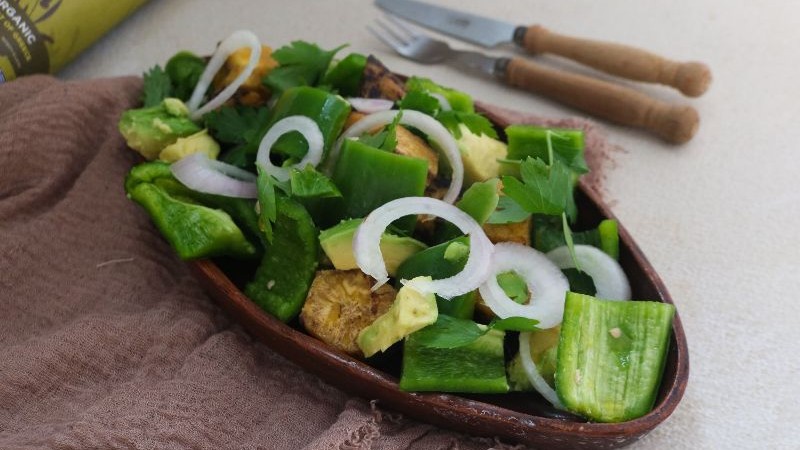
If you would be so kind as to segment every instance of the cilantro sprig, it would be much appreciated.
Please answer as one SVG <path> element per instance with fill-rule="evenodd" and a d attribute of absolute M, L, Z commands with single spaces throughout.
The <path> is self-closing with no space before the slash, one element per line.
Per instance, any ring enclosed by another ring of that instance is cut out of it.
<path fill-rule="evenodd" d="M 327 70 L 334 55 L 347 45 L 340 46 L 331 50 L 324 50 L 315 44 L 297 40 L 273 52 L 272 57 L 280 64 L 263 78 L 262 82 L 271 89 L 274 95 L 278 95 L 289 88 L 306 85 L 313 86 L 317 85 Z"/>
<path fill-rule="evenodd" d="M 215 139 L 221 142 L 235 145 L 247 143 L 257 139 L 260 126 L 266 122 L 269 114 L 269 109 L 265 107 L 260 108 L 243 106 L 226 106 L 207 113 L 204 117 L 205 124 Z"/>
<path fill-rule="evenodd" d="M 168 74 L 159 65 L 155 65 L 143 74 L 143 84 L 142 101 L 144 107 L 151 107 L 160 104 L 164 98 L 171 97 L 173 88 L 171 80 Z"/>
<path fill-rule="evenodd" d="M 398 107 L 402 109 L 409 109 L 419 111 L 432 116 L 445 126 L 456 139 L 462 136 L 461 126 L 462 124 L 474 134 L 479 135 L 484 134 L 493 138 L 497 138 L 497 134 L 491 123 L 486 117 L 474 112 L 450 110 L 442 110 L 439 100 L 421 87 L 414 88 L 412 84 L 412 88 L 407 91 L 403 98 L 398 101 Z"/>

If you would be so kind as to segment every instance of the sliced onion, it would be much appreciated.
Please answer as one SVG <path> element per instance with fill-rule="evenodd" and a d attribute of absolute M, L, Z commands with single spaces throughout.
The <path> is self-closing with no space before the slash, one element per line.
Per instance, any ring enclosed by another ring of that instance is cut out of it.
<path fill-rule="evenodd" d="M 261 165 L 268 173 L 280 181 L 287 181 L 290 177 L 290 168 L 303 168 L 309 164 L 316 166 L 322 159 L 324 140 L 323 135 L 317 123 L 306 116 L 295 115 L 284 118 L 272 125 L 260 143 L 256 159 L 257 164 Z M 270 157 L 272 147 L 281 136 L 294 130 L 302 134 L 308 145 L 308 151 L 300 162 L 290 166 L 278 167 L 272 164 Z"/>
<path fill-rule="evenodd" d="M 371 212 L 357 229 L 354 238 L 353 249 L 357 264 L 364 273 L 371 276 L 377 281 L 372 290 L 376 289 L 387 282 L 389 278 L 379 244 L 381 236 L 388 225 L 399 218 L 410 215 L 434 215 L 450 222 L 470 237 L 470 249 L 467 261 L 462 271 L 451 277 L 437 280 L 417 280 L 414 288 L 424 293 L 434 293 L 447 299 L 473 291 L 488 277 L 494 247 L 478 223 L 470 216 L 456 207 L 443 201 L 427 197 L 405 197 L 388 202 Z"/>
<path fill-rule="evenodd" d="M 370 114 L 382 111 L 391 110 L 394 105 L 393 101 L 385 99 L 379 99 L 356 97 L 352 97 L 347 99 L 353 108 L 362 113 Z"/>
<path fill-rule="evenodd" d="M 418 111 L 410 110 L 403 110 L 400 123 L 419 129 L 437 144 L 445 155 L 452 170 L 451 183 L 442 200 L 451 204 L 457 199 L 463 183 L 464 169 L 457 143 L 449 131 L 434 118 Z M 341 147 L 345 139 L 356 137 L 374 128 L 390 124 L 400 111 L 392 110 L 383 111 L 368 115 L 357 122 L 345 131 L 336 142 L 329 156 L 329 170 L 332 168 L 338 158 Z"/>
<path fill-rule="evenodd" d="M 519 349 L 522 365 L 525 372 L 534 389 L 538 392 L 555 407 L 564 411 L 565 408 L 559 399 L 554 389 L 542 377 L 531 356 L 530 341 L 530 333 L 524 332 L 519 334 Z"/>
<path fill-rule="evenodd" d="M 249 172 L 229 164 L 209 159 L 205 154 L 196 153 L 185 157 L 171 165 L 170 168 L 175 178 L 190 189 L 200 192 L 238 198 L 257 198 L 256 176 Z"/>
<path fill-rule="evenodd" d="M 539 321 L 539 328 L 550 328 L 562 323 L 566 293 L 569 289 L 568 281 L 560 269 L 542 253 L 530 247 L 521 244 L 509 242 L 502 242 L 495 245 L 494 254 L 489 275 L 479 289 L 482 298 L 495 315 L 501 318 L 516 317 L 525 317 Z M 497 274 L 513 271 L 525 280 L 533 300 L 527 304 L 518 304 L 508 297 L 497 282 Z"/>
<path fill-rule="evenodd" d="M 428 95 L 438 100 L 440 107 L 441 111 L 448 111 L 452 110 L 452 108 L 448 100 L 442 94 L 429 92 Z"/>
<path fill-rule="evenodd" d="M 586 245 L 574 245 L 575 255 L 581 270 L 591 277 L 596 289 L 596 297 L 609 300 L 629 300 L 631 296 L 631 290 L 629 282 L 623 270 L 617 261 L 598 248 Z M 575 268 L 574 262 L 567 247 L 561 246 L 547 253 L 547 257 L 562 269 Z"/>
<path fill-rule="evenodd" d="M 259 62 L 261 51 L 261 43 L 255 34 L 247 30 L 238 30 L 221 42 L 203 72 L 187 104 L 192 119 L 197 120 L 206 113 L 215 109 L 223 104 L 232 97 L 238 88 L 248 79 Z M 220 70 L 227 59 L 232 53 L 242 47 L 250 48 L 250 56 L 247 64 L 239 75 L 215 97 L 200 107 L 200 103 L 218 71 Z"/>

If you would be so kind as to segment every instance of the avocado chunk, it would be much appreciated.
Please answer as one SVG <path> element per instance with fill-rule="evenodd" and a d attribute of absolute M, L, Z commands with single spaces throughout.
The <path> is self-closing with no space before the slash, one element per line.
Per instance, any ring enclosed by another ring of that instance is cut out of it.
<path fill-rule="evenodd" d="M 459 128 L 461 132 L 461 137 L 457 141 L 464 167 L 464 176 L 465 186 L 468 186 L 475 182 L 484 181 L 500 176 L 500 166 L 499 159 L 505 159 L 507 156 L 507 145 L 503 142 L 485 135 L 477 135 L 471 132 L 465 125 L 461 124 Z"/>
<path fill-rule="evenodd" d="M 417 332 L 406 337 L 403 354 L 403 365 L 399 388 L 406 391 L 426 391 L 480 393 L 506 393 L 509 389 L 505 371 L 503 343 L 505 332 L 493 329 L 467 345 L 454 348 L 437 348 L 426 345 Z"/>
<path fill-rule="evenodd" d="M 430 277 L 418 277 L 408 282 L 399 290 L 396 298 L 389 310 L 360 332 L 357 339 L 357 344 L 367 358 L 380 351 L 385 351 L 392 345 L 410 334 L 435 322 L 438 316 L 436 301 L 434 294 L 423 294 L 415 289 L 415 281 L 425 279 L 430 280 Z"/>
<path fill-rule="evenodd" d="M 612 301 L 602 300 L 586 295 L 569 292 L 566 297 L 564 317 L 559 342 L 555 383 L 558 396 L 567 409 L 598 422 L 619 422 L 634 419 L 648 413 L 654 404 L 664 367 L 675 309 L 671 304 L 647 301 Z"/>
<path fill-rule="evenodd" d="M 456 239 L 426 249 L 408 258 L 397 270 L 397 277 L 401 279 L 411 279 L 418 276 L 428 275 L 435 279 L 440 279 L 452 276 L 464 269 L 469 253 L 469 237 L 463 236 Z M 436 296 L 437 310 L 443 314 L 462 319 L 470 319 L 473 315 L 477 290 L 447 300 Z"/>
<path fill-rule="evenodd" d="M 353 251 L 353 238 L 358 227 L 364 219 L 352 219 L 343 221 L 331 228 L 320 232 L 319 239 L 322 249 L 335 268 L 339 270 L 346 270 L 358 268 Z M 381 236 L 380 247 L 388 274 L 394 278 L 398 268 L 406 259 L 419 252 L 426 249 L 427 245 L 413 238 L 397 236 L 389 233 L 385 233 Z"/>

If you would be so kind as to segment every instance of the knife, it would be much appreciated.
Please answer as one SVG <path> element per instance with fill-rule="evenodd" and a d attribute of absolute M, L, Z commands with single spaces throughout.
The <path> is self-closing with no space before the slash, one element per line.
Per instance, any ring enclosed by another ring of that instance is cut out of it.
<path fill-rule="evenodd" d="M 619 44 L 572 37 L 554 33 L 539 25 L 519 26 L 506 22 L 462 12 L 413 0 L 375 0 L 376 5 L 391 13 L 421 25 L 465 41 L 485 47 L 493 47 L 501 43 L 513 42 L 533 54 L 548 53 L 565 57 L 605 72 L 634 80 L 664 84 L 675 88 L 687 96 L 696 97 L 702 95 L 711 83 L 711 71 L 705 64 L 698 62 L 676 62 L 643 50 Z"/>

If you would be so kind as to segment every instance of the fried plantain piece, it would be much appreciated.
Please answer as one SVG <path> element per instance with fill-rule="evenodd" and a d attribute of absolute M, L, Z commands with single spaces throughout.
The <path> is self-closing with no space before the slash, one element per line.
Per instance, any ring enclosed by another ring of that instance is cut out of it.
<path fill-rule="evenodd" d="M 393 73 L 376 58 L 369 54 L 366 65 L 360 93 L 361 97 L 372 98 L 382 98 L 392 100 L 398 100 L 404 96 L 405 92 L 405 84 L 402 79 Z"/>
<path fill-rule="evenodd" d="M 313 281 L 300 315 L 300 321 L 310 334 L 338 350 L 357 357 L 364 357 L 356 342 L 359 333 L 389 309 L 397 293 L 395 289 L 386 283 L 374 292 L 369 292 L 373 283 L 372 279 L 357 269 L 344 271 L 340 270 L 326 270 L 318 271 Z"/>
<path fill-rule="evenodd" d="M 531 217 L 521 222 L 501 224 L 493 224 L 485 223 L 482 227 L 487 236 L 492 243 L 505 242 L 514 242 L 529 246 L 531 242 L 530 234 L 531 230 Z"/>

